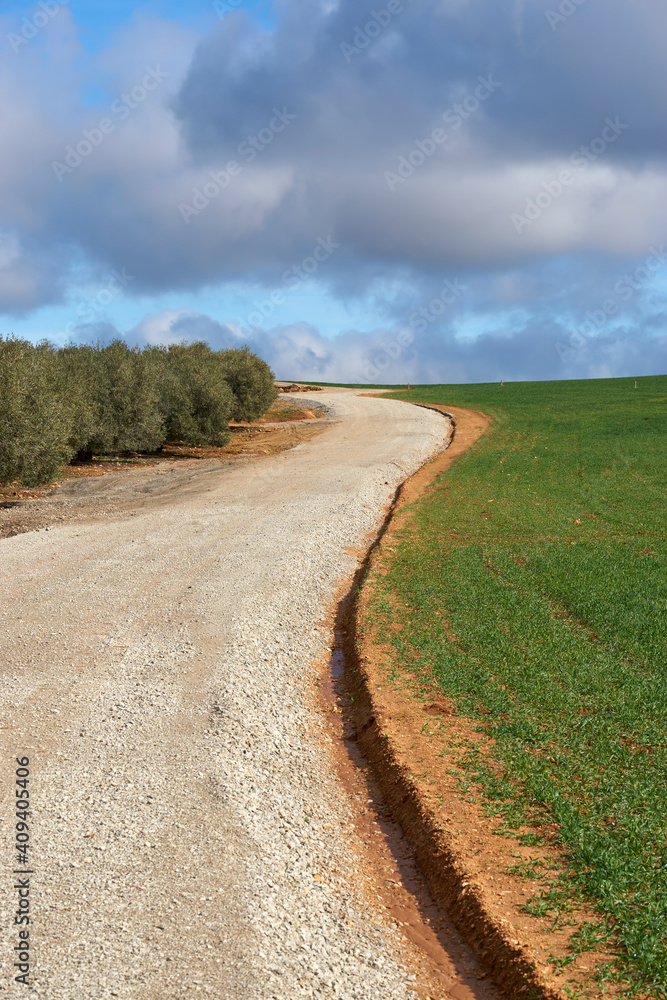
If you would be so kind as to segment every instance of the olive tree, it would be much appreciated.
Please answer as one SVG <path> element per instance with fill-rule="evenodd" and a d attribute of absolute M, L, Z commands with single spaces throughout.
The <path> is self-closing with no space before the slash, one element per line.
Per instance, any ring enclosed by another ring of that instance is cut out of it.
<path fill-rule="evenodd" d="M 275 400 L 278 394 L 274 383 L 275 377 L 269 366 L 246 346 L 239 349 L 231 349 L 219 353 L 220 369 L 234 396 L 234 407 L 231 418 L 238 421 L 254 421 L 264 414 Z"/>
<path fill-rule="evenodd" d="M 91 445 L 93 450 L 132 451 L 152 451 L 160 447 L 164 439 L 164 422 L 160 407 L 160 371 L 151 352 L 143 352 L 138 348 L 129 348 L 124 341 L 117 339 L 100 351 L 100 378 L 99 383 L 100 419 L 98 436 L 92 438 Z"/>
<path fill-rule="evenodd" d="M 232 391 L 225 380 L 220 377 L 218 356 L 203 341 L 190 344 L 170 345 L 164 356 L 163 364 L 161 404 L 164 419 L 166 440 L 182 442 L 194 446 L 215 445 L 224 446 L 230 439 L 229 422 L 235 402 Z"/>
<path fill-rule="evenodd" d="M 108 414 L 103 411 L 103 399 L 101 349 L 90 345 L 67 345 L 58 352 L 60 376 L 71 411 L 69 438 L 70 447 L 79 461 L 92 461 L 93 454 L 110 450 L 112 440 Z"/>
<path fill-rule="evenodd" d="M 13 338 L 4 339 L 0 337 L 0 481 L 5 483 L 17 481 L 27 486 L 34 486 L 53 478 L 73 453 L 69 441 L 71 410 L 58 375 L 56 349 L 44 342 L 36 347 L 29 342 Z"/>

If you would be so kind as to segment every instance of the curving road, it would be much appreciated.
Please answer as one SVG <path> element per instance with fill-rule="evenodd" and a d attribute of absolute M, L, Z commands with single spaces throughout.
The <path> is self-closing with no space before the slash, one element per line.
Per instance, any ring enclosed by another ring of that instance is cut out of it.
<path fill-rule="evenodd" d="M 397 484 L 441 446 L 448 426 L 439 415 L 407 404 L 335 392 L 313 397 L 331 407 L 336 420 L 319 438 L 282 455 L 211 471 L 179 487 L 160 467 L 136 479 L 136 503 L 0 541 L 2 640 L 0 759 L 3 827 L 0 996 L 93 1000 L 117 996 L 128 1000 L 354 998 L 412 998 L 414 974 L 404 963 L 402 936 L 375 905 L 350 834 L 351 805 L 334 776 L 326 744 L 331 737 L 311 695 L 315 664 L 325 656 L 331 634 L 323 623 L 340 584 L 355 569 L 353 550 L 376 525 Z M 16 894 L 11 878 L 15 755 L 31 757 L 32 841 L 31 986 L 13 981 Z"/>

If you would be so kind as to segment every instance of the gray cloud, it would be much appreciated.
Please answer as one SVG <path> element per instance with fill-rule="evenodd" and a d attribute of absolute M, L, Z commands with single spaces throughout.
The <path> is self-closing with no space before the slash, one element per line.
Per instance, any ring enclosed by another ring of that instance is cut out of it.
<path fill-rule="evenodd" d="M 667 231 L 667 175 L 663 129 L 667 12 L 659 0 L 586 0 L 561 22 L 546 16 L 561 6 L 556 0 L 405 0 L 380 18 L 354 0 L 277 0 L 275 31 L 259 26 L 242 8 L 219 21 L 201 40 L 174 24 L 156 19 L 139 21 L 91 66 L 84 84 L 103 83 L 110 98 L 94 109 L 82 99 L 81 56 L 69 13 L 65 8 L 34 44 L 24 48 L 0 69 L 0 132 L 5 156 L 0 191 L 0 309 L 18 314 L 65 297 L 81 269 L 99 273 L 125 268 L 135 276 L 127 295 L 193 290 L 245 281 L 280 288 L 284 273 L 311 253 L 316 240 L 332 237 L 341 246 L 316 275 L 336 296 L 374 296 L 392 280 L 402 287 L 384 306 L 388 323 L 397 324 L 447 278 L 463 280 L 471 290 L 450 319 L 477 312 L 477 335 L 484 316 L 524 310 L 519 320 L 548 353 L 512 351 L 526 333 L 463 341 L 453 332 L 445 342 L 451 363 L 472 371 L 472 352 L 503 350 L 514 367 L 550 372 L 550 323 L 566 338 L 619 270 L 640 262 Z M 363 358 L 382 335 L 342 333 L 336 342 L 324 341 L 307 322 L 296 323 L 266 341 L 266 350 L 299 366 L 330 370 L 339 365 L 332 342 Z M 623 307 L 627 321 L 604 329 L 585 368 L 633 360 L 631 333 L 647 321 L 642 291 Z M 52 166 L 99 128 L 104 117 L 115 125 L 71 171 L 58 173 Z M 112 108 L 124 93 L 135 93 L 147 71 L 160 65 L 164 78 L 121 118 Z M 415 342 L 415 365 L 442 365 L 434 332 Z M 642 341 L 652 358 L 663 359 L 657 339 L 648 334 Z M 630 346 L 620 354 L 610 338 L 625 338 Z M 613 138 L 608 121 L 620 123 Z"/>

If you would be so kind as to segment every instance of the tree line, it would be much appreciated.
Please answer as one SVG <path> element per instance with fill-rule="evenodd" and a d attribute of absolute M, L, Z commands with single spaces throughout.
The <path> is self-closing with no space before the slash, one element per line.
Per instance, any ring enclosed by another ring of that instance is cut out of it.
<path fill-rule="evenodd" d="M 222 446 L 230 440 L 229 420 L 253 421 L 263 414 L 277 396 L 273 373 L 266 363 L 246 347 L 216 352 L 203 342 L 162 347 L 131 348 L 121 339 L 106 345 L 70 345 L 59 348 L 46 341 L 36 345 L 14 337 L 0 338 L 0 482 L 15 482 L 34 487 L 55 477 L 63 464 L 74 459 L 91 460 L 95 453 L 154 452 L 170 441 L 196 446 Z"/>

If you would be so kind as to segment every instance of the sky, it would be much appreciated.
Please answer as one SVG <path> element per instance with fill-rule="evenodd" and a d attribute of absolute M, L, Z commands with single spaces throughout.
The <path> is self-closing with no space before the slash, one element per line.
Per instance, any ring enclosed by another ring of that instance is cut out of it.
<path fill-rule="evenodd" d="M 206 340 L 216 349 L 247 344 L 269 362 L 278 378 L 369 383 L 475 382 L 649 375 L 667 372 L 667 253 L 667 8 L 662 0 L 381 0 L 232 0 L 133 3 L 128 0 L 43 0 L 32 6 L 0 1 L 0 334 L 61 343 L 107 342 L 117 336 L 137 345 Z"/>

